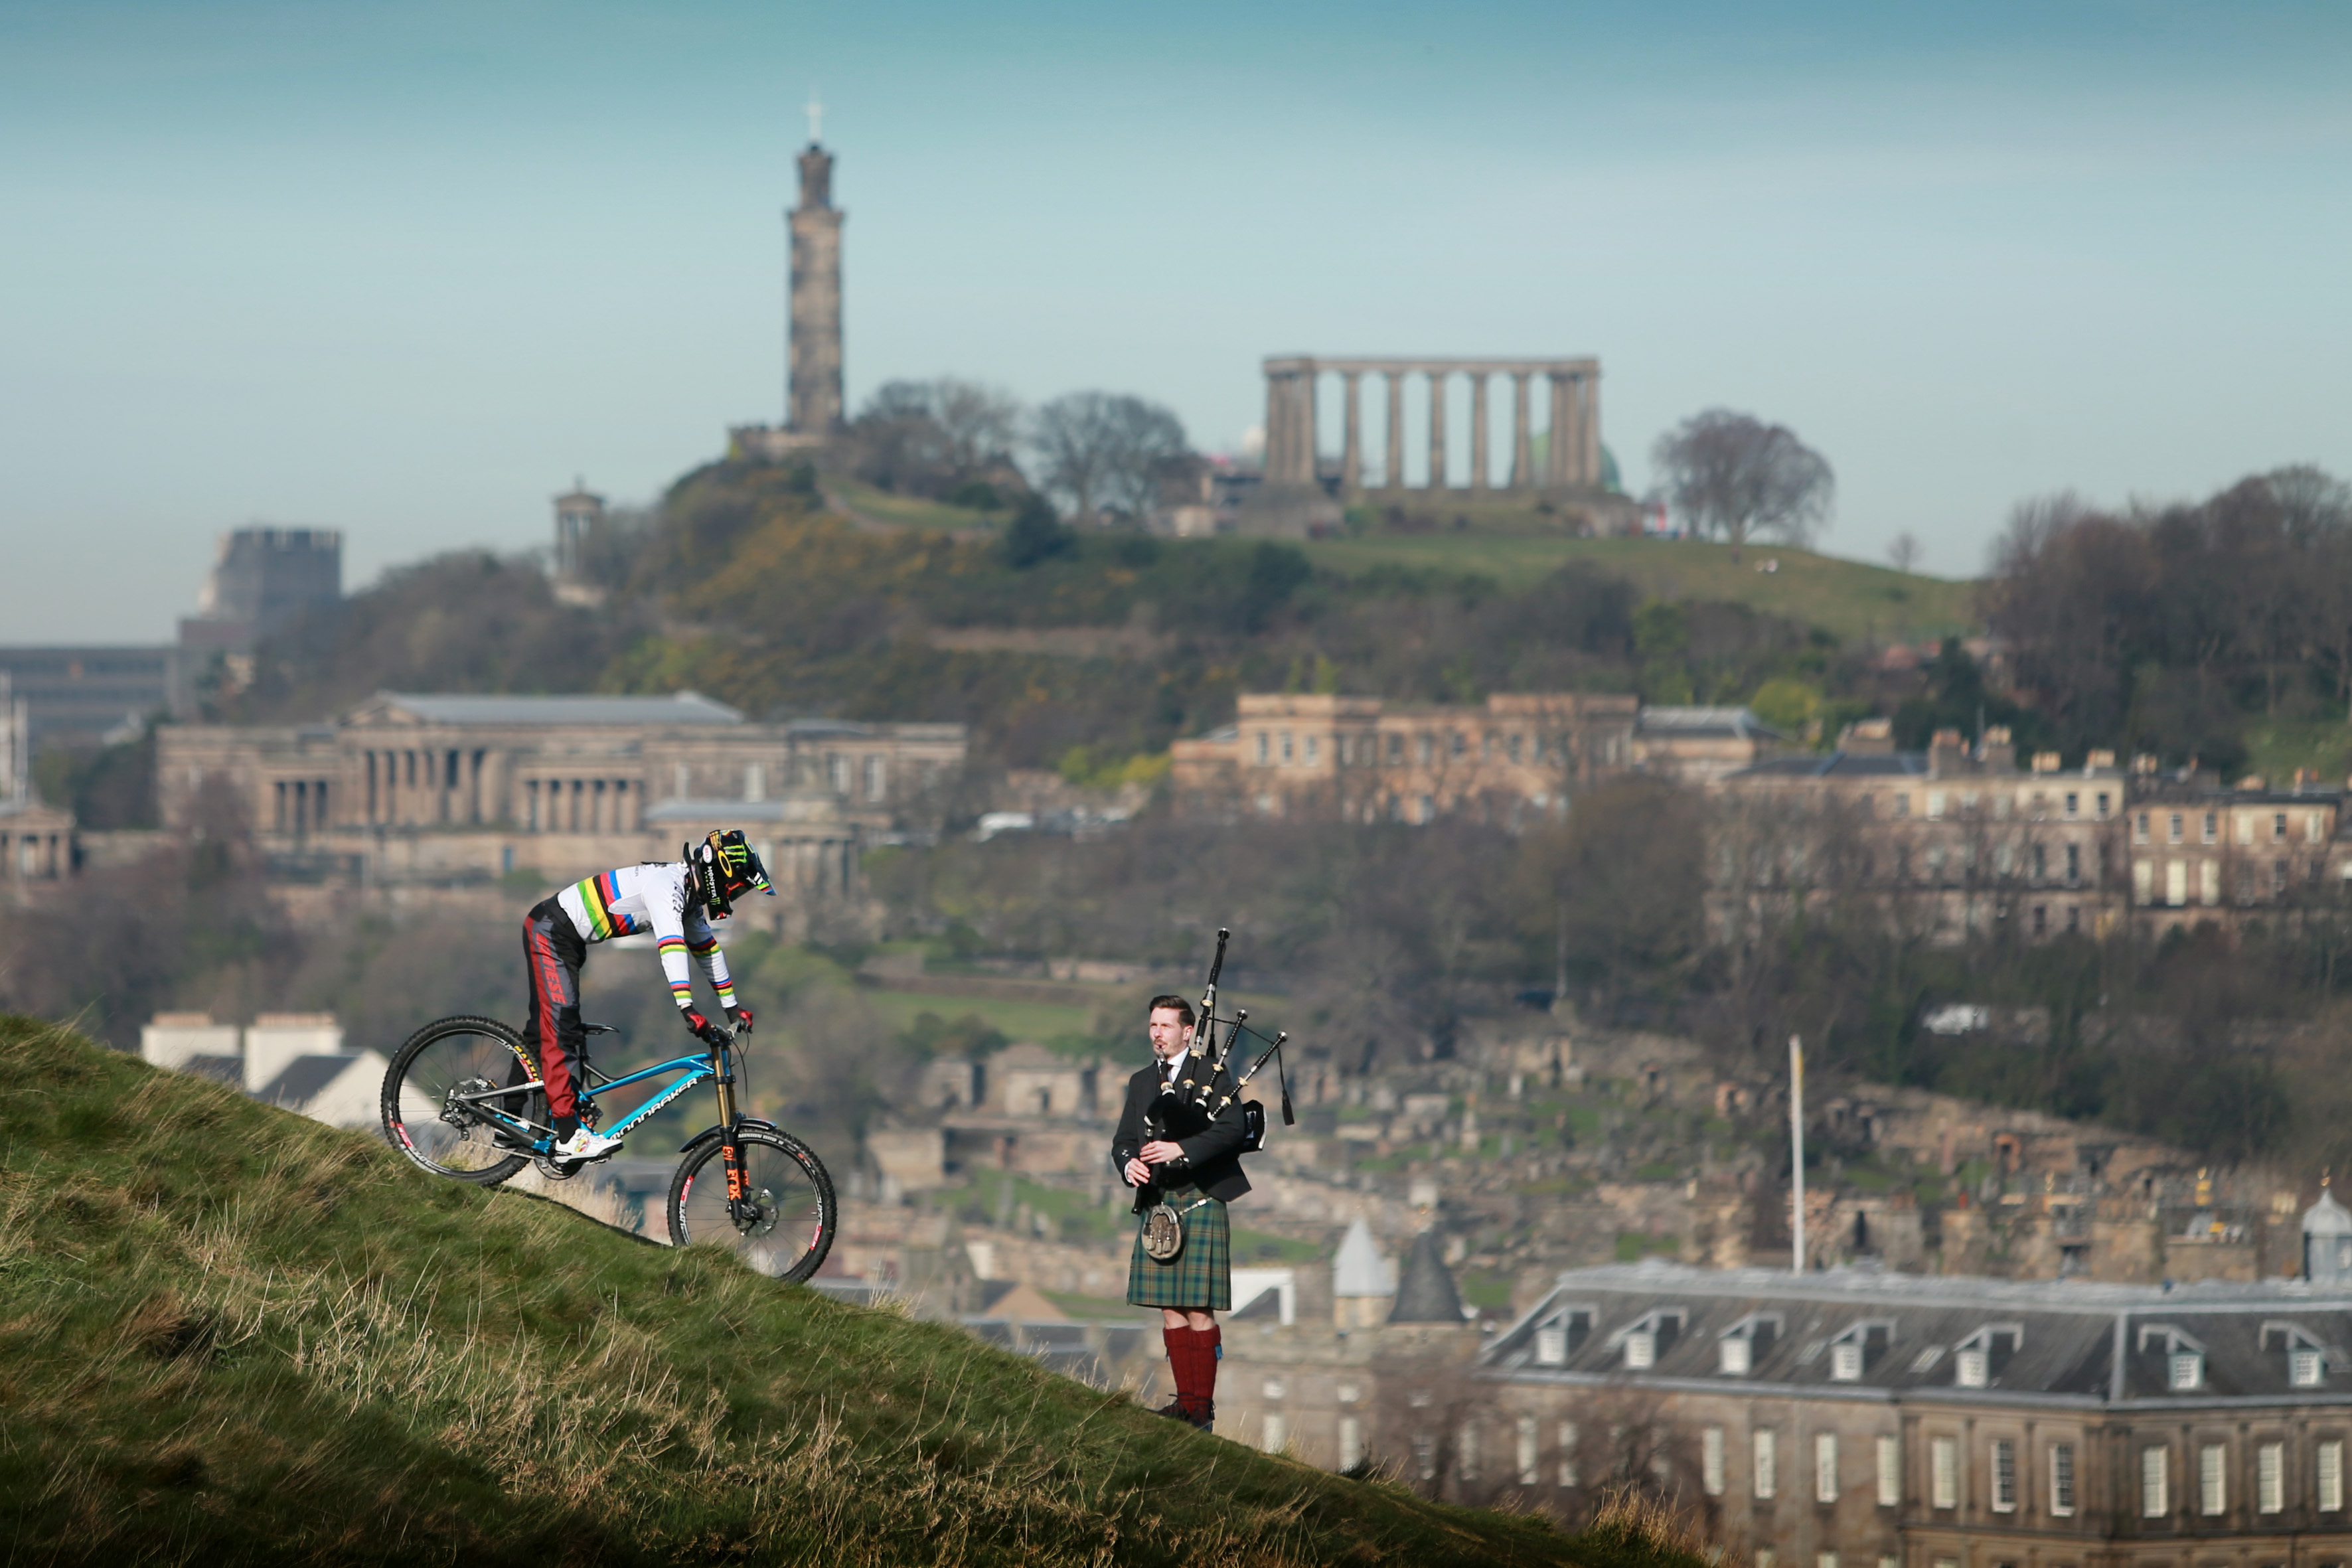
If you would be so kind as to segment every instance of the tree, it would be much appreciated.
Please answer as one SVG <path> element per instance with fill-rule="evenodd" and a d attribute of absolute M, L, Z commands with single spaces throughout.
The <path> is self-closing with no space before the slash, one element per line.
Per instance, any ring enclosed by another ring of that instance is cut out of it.
<path fill-rule="evenodd" d="M 967 479 L 994 464 L 1005 461 L 1018 437 L 1023 410 L 1020 402 L 1009 393 L 981 384 L 943 376 L 932 384 L 930 414 L 946 438 L 949 459 L 960 479 Z"/>
<path fill-rule="evenodd" d="M 1150 506 L 1166 467 L 1189 456 L 1189 443 L 1180 419 L 1164 406 L 1130 395 L 1091 391 L 1063 395 L 1039 408 L 1032 422 L 1031 443 L 1039 462 L 1042 488 L 1066 500 L 1077 517 L 1090 520 L 1108 510 L 1139 518 Z"/>
<path fill-rule="evenodd" d="M 1727 409 L 1703 411 L 1658 439 L 1652 457 L 1662 473 L 1669 506 L 1697 531 L 1722 536 L 1736 547 L 1757 535 L 1772 535 L 1802 546 L 1826 521 L 1833 500 L 1834 475 L 1827 460 L 1803 444 L 1790 430 Z"/>
<path fill-rule="evenodd" d="M 1907 531 L 1899 533 L 1888 545 L 1888 553 L 1890 560 L 1897 571 L 1906 574 L 1911 573 L 1922 555 L 1923 548 L 1916 536 Z"/>
<path fill-rule="evenodd" d="M 973 480 L 994 466 L 1006 464 L 1020 425 L 1021 405 L 1010 394 L 981 384 L 944 376 L 932 381 L 891 381 L 873 393 L 850 428 L 851 464 L 859 478 L 897 493 L 940 496 Z"/>

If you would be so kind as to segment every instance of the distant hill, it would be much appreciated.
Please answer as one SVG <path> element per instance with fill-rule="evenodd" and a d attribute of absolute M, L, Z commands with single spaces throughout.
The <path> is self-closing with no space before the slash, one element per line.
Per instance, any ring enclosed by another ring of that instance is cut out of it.
<path fill-rule="evenodd" d="M 1384 528 L 1305 544 L 1229 537 L 1182 541 L 1067 529 L 1049 518 L 906 500 L 803 469 L 725 463 L 684 476 L 642 531 L 600 543 L 601 605 L 559 600 L 532 564 L 462 553 L 413 565 L 263 648 L 253 687 L 215 704 L 225 717 L 316 720 L 376 689 L 658 690 L 691 686 L 761 715 L 781 710 L 970 722 L 984 759 L 1100 776 L 1229 719 L 1238 690 L 1322 689 L 1418 700 L 1473 700 L 1496 690 L 1630 689 L 1657 700 L 1743 701 L 1776 677 L 1824 687 L 1834 650 L 1854 639 L 1919 638 L 1973 628 L 1969 587 L 1801 552 L 1643 540 L 1581 540 L 1504 517 L 1433 533 Z M 1654 600 L 1677 606 L 1664 619 L 1643 612 Z"/>
<path fill-rule="evenodd" d="M 657 1247 L 552 1205 L 436 1180 L 410 1168 L 373 1137 L 326 1129 L 25 1018 L 0 1018 L 0 1063 L 18 1089 L 0 1100 L 0 1330 L 9 1440 L 0 1447 L 0 1538 L 17 1558 L 52 1563 L 898 1563 L 1463 1564 L 1696 1568 L 1698 1560 L 1559 1535 L 1539 1519 L 1451 1509 L 1197 1434 L 943 1327 L 856 1308 L 754 1276 L 717 1250 Z"/>

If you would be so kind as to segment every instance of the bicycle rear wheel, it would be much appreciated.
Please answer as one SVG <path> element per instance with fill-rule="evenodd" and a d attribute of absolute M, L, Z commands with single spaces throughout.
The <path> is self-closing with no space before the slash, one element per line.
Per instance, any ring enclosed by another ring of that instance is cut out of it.
<path fill-rule="evenodd" d="M 831 1177 L 812 1150 L 787 1132 L 763 1128 L 744 1128 L 739 1135 L 745 1194 L 743 1204 L 730 1211 L 721 1142 L 717 1139 L 691 1152 L 673 1176 L 667 1205 L 670 1236 L 675 1246 L 707 1240 L 731 1247 L 745 1263 L 761 1273 L 789 1281 L 803 1281 L 814 1275 L 830 1249 L 838 1215 Z"/>
<path fill-rule="evenodd" d="M 536 1067 L 520 1035 L 502 1022 L 477 1016 L 455 1016 L 430 1023 L 415 1033 L 395 1054 L 384 1078 L 381 1100 L 382 1123 L 387 1141 L 426 1172 L 478 1184 L 494 1185 L 515 1174 L 529 1160 L 493 1122 L 470 1110 L 472 1104 L 490 1105 L 528 1121 L 545 1122 L 544 1095 L 535 1088 Z"/>

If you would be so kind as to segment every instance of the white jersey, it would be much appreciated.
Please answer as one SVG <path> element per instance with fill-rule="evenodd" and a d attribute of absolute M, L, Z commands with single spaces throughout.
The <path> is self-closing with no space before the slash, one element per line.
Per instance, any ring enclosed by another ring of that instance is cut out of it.
<path fill-rule="evenodd" d="M 689 868 L 684 862 L 646 862 L 609 871 L 577 882 L 558 894 L 558 902 L 583 939 L 592 943 L 620 935 L 652 933 L 676 1004 L 683 1012 L 693 1006 L 689 955 L 700 961 L 723 1008 L 736 1006 L 730 973 L 705 910 L 696 896 Z"/>

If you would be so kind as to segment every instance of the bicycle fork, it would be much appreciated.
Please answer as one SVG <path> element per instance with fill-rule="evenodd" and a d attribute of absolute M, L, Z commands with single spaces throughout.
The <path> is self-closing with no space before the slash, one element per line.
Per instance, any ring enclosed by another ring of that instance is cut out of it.
<path fill-rule="evenodd" d="M 728 1208 L 730 1220 L 740 1227 L 747 1222 L 748 1184 L 739 1138 L 731 1052 L 721 1050 L 711 1053 L 721 1131 L 721 1152 L 725 1173 Z"/>

